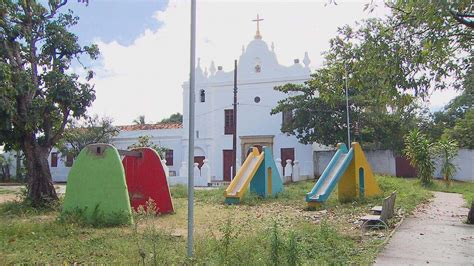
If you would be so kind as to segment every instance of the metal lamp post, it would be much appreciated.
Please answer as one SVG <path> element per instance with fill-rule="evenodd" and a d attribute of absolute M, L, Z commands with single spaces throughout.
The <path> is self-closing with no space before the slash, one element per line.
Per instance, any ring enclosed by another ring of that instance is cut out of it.
<path fill-rule="evenodd" d="M 193 226 L 194 210 L 193 206 L 194 194 L 194 142 L 195 120 L 195 54 L 196 46 L 195 42 L 196 36 L 196 0 L 191 0 L 191 21 L 190 56 L 190 70 L 189 113 L 189 119 L 188 164 L 188 232 L 187 253 L 188 257 L 193 257 Z"/>

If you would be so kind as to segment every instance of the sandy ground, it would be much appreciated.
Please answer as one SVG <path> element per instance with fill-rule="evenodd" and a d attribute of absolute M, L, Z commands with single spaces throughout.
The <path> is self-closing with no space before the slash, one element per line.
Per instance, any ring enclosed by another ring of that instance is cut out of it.
<path fill-rule="evenodd" d="M 405 264 L 416 265 L 420 264 L 451 265 L 474 265 L 474 226 L 465 224 L 468 209 L 464 207 L 465 201 L 460 194 L 450 193 L 434 192 L 435 197 L 431 203 L 421 207 L 415 211 L 414 215 L 406 218 L 377 258 L 375 264 L 380 265 L 396 265 Z"/>
<path fill-rule="evenodd" d="M 14 185 L 16 186 L 0 186 L 0 189 L 4 191 L 6 190 L 10 192 L 6 193 L 0 193 L 0 203 L 1 203 L 14 200 L 18 198 L 18 194 L 24 186 L 18 186 Z M 58 194 L 64 194 L 65 192 L 65 188 L 66 188 L 65 184 L 55 184 L 55 187 Z"/>
<path fill-rule="evenodd" d="M 17 196 L 14 194 L 0 194 L 0 203 L 5 203 L 3 202 L 11 201 L 17 199 Z"/>

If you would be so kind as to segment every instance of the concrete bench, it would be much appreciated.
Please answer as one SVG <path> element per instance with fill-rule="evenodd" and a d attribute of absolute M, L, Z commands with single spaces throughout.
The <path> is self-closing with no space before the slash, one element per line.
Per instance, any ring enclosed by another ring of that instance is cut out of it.
<path fill-rule="evenodd" d="M 363 221 L 361 227 L 363 229 L 366 227 L 383 227 L 388 229 L 387 221 L 393 216 L 394 212 L 394 208 L 396 196 L 396 192 L 393 192 L 390 196 L 385 198 L 383 202 L 382 206 L 374 206 L 371 210 L 372 214 L 364 216 L 359 219 Z"/>

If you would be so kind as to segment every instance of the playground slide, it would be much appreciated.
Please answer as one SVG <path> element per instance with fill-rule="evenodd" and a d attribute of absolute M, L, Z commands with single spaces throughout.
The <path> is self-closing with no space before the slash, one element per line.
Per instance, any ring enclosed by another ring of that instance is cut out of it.
<path fill-rule="evenodd" d="M 248 187 L 250 182 L 257 171 L 264 158 L 264 152 L 259 154 L 258 149 L 254 148 L 254 150 L 249 154 L 244 163 L 237 173 L 235 177 L 225 192 L 225 198 L 242 198 L 243 195 Z"/>
<path fill-rule="evenodd" d="M 354 152 L 352 148 L 348 151 L 344 144 L 342 147 L 338 149 L 336 153 L 333 157 L 321 176 L 311 191 L 306 196 L 306 201 L 311 202 L 322 202 L 326 201 L 332 191 L 338 182 L 340 178 L 344 173 L 352 160 Z"/>

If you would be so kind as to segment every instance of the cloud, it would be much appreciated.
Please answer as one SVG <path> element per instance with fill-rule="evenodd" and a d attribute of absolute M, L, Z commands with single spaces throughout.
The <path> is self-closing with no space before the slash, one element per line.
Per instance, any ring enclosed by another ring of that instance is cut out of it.
<path fill-rule="evenodd" d="M 432 111 L 439 111 L 455 97 L 460 95 L 462 93 L 461 92 L 454 89 L 449 88 L 442 91 L 434 91 L 430 96 L 429 103 L 428 101 L 429 106 Z"/>
<path fill-rule="evenodd" d="M 182 83 L 188 79 L 189 71 L 189 54 L 190 10 L 189 1 L 170 1 L 166 9 L 155 13 L 154 18 L 162 25 L 156 30 L 146 30 L 130 45 L 124 46 L 115 41 L 111 42 L 98 41 L 101 54 L 100 66 L 96 68 L 97 74 L 95 81 L 97 96 L 91 111 L 100 115 L 106 115 L 114 118 L 116 124 L 128 124 L 139 115 L 145 115 L 148 121 L 155 122 L 176 112 L 182 112 Z M 322 64 L 321 53 L 328 48 L 328 40 L 334 36 L 338 27 L 371 16 L 381 16 L 388 13 L 387 9 L 380 7 L 370 14 L 363 11 L 364 2 L 348 2 L 325 6 L 326 1 L 316 2 L 250 1 L 226 1 L 204 2 L 198 1 L 197 10 L 197 57 L 201 58 L 202 69 L 209 66 L 212 60 L 228 71 L 241 53 L 241 48 L 252 40 L 257 26 L 251 21 L 258 13 L 263 20 L 259 26 L 264 41 L 275 44 L 275 50 L 280 64 L 290 65 L 295 58 L 303 58 L 304 52 L 308 50 L 313 70 Z"/>

